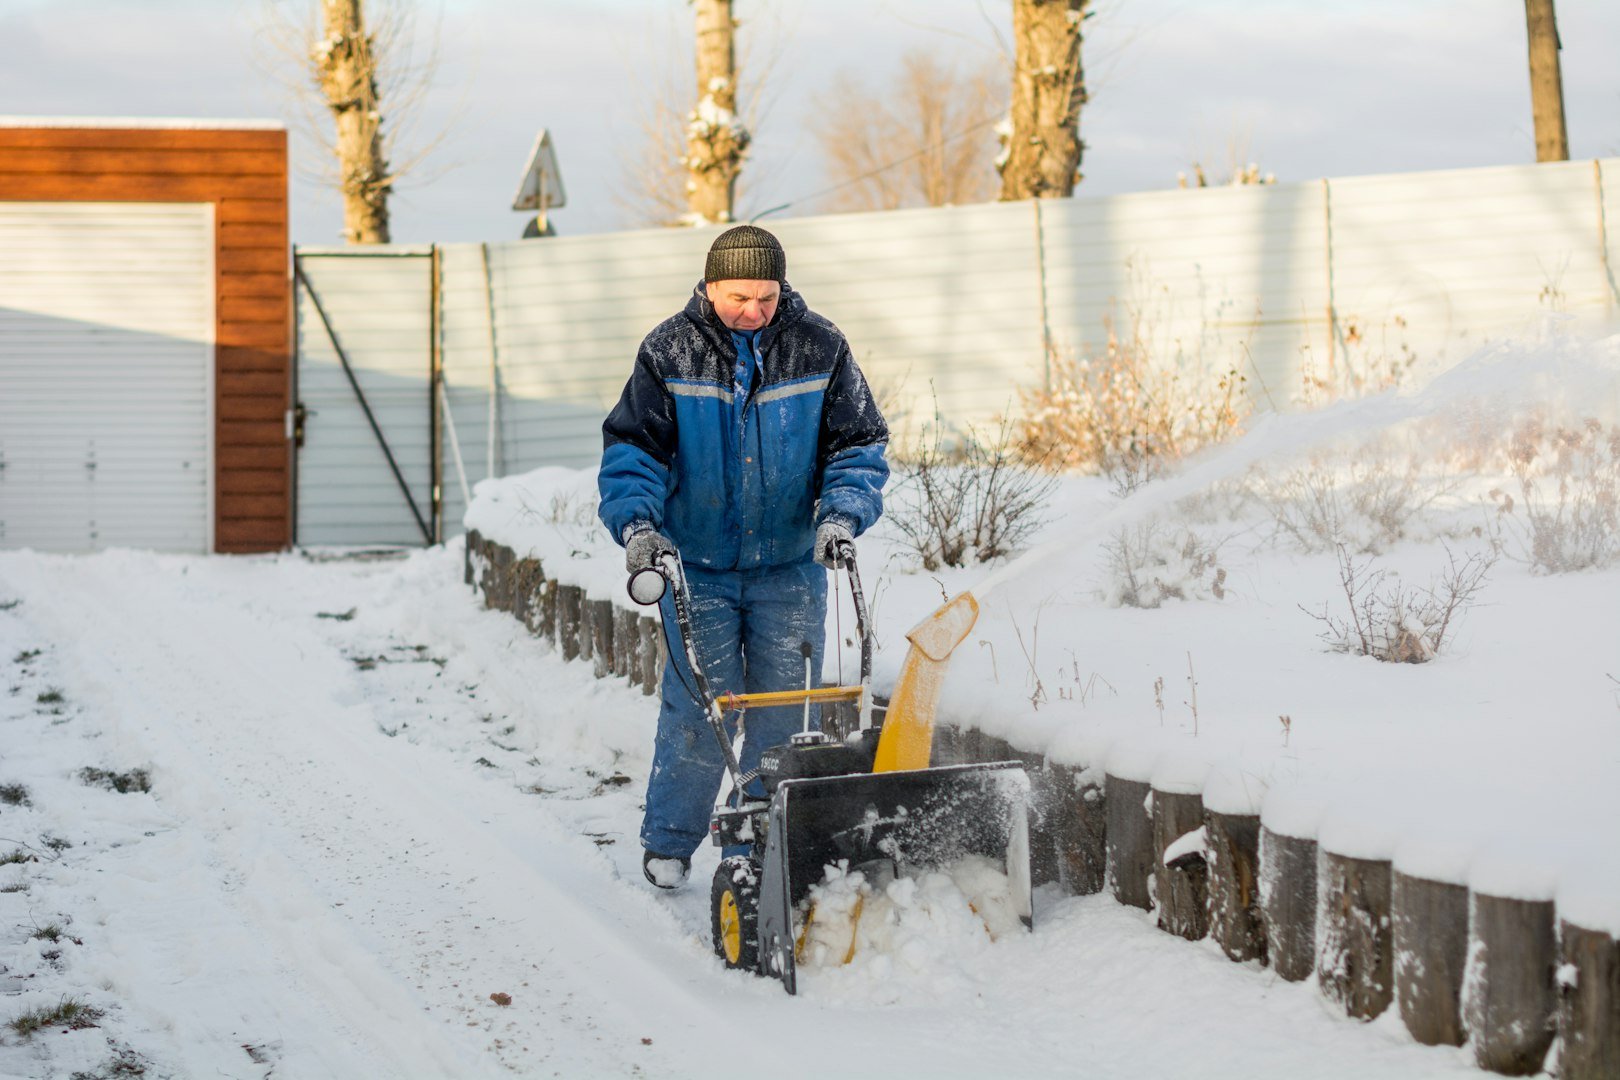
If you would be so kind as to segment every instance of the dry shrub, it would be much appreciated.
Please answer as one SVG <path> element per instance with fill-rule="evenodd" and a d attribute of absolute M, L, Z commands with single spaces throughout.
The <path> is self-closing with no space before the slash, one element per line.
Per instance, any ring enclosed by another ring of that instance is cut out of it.
<path fill-rule="evenodd" d="M 1570 426 L 1552 424 L 1535 417 L 1514 430 L 1507 453 L 1508 467 L 1518 484 L 1519 500 L 1499 489 L 1491 490 L 1501 521 L 1518 534 L 1525 558 L 1536 571 L 1559 573 L 1609 566 L 1620 556 L 1620 429 L 1590 418 Z"/>
<path fill-rule="evenodd" d="M 1110 320 L 1106 346 L 1100 355 L 1075 355 L 1053 350 L 1048 386 L 1020 393 L 1024 414 L 1017 431 L 1018 449 L 1026 458 L 1102 472 L 1122 495 L 1161 474 L 1169 464 L 1204 447 L 1241 434 L 1241 423 L 1251 410 L 1246 379 L 1234 364 L 1207 375 L 1200 357 L 1157 358 L 1137 317 L 1128 336 L 1119 335 Z"/>
<path fill-rule="evenodd" d="M 1448 564 L 1427 588 L 1410 588 L 1398 582 L 1389 583 L 1390 573 L 1369 561 L 1358 561 L 1345 545 L 1338 544 L 1337 549 L 1340 584 L 1348 613 L 1347 617 L 1331 615 L 1325 603 L 1319 612 L 1301 609 L 1325 625 L 1322 637 L 1335 651 L 1351 652 L 1389 662 L 1424 663 L 1434 658 L 1448 643 L 1462 614 L 1472 606 L 1496 560 L 1495 550 L 1470 554 L 1460 561 L 1447 546 Z"/>
<path fill-rule="evenodd" d="M 1359 554 L 1379 553 L 1412 536 L 1433 505 L 1457 492 L 1460 481 L 1446 456 L 1402 451 L 1392 443 L 1376 440 L 1343 452 L 1315 454 L 1295 466 L 1274 472 L 1257 465 L 1246 477 L 1245 492 L 1272 516 L 1278 535 L 1286 537 L 1304 552 L 1327 551 L 1343 543 Z"/>
<path fill-rule="evenodd" d="M 1107 560 L 1106 600 L 1116 606 L 1156 609 L 1167 599 L 1222 598 L 1226 595 L 1227 570 L 1219 564 L 1221 543 L 1189 528 L 1168 526 L 1153 518 L 1118 530 L 1103 547 Z"/>
<path fill-rule="evenodd" d="M 1352 315 L 1341 318 L 1337 324 L 1337 343 L 1323 358 L 1310 348 L 1303 353 L 1297 403 L 1306 408 L 1318 408 L 1340 399 L 1362 397 L 1402 386 L 1418 359 L 1406 340 L 1407 321 L 1398 314 L 1387 318 L 1375 331 L 1365 326 L 1361 317 Z"/>
<path fill-rule="evenodd" d="M 1009 425 L 1003 421 L 993 442 L 984 443 L 970 430 L 966 437 L 949 445 L 942 440 L 943 423 L 937 414 L 911 452 L 896 456 L 898 479 L 887 515 L 924 568 L 931 571 L 944 566 L 961 567 L 1007 555 L 1018 549 L 1045 521 L 1044 509 L 1058 479 L 1023 462 L 1012 449 Z"/>

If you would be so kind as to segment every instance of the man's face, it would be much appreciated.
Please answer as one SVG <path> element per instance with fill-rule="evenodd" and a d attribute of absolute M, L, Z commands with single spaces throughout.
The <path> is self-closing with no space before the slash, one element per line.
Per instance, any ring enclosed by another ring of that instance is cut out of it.
<path fill-rule="evenodd" d="M 775 281 L 744 279 L 733 279 L 706 283 L 706 294 L 723 324 L 731 330 L 754 331 L 768 325 L 774 317 L 780 296 L 780 284 Z"/>

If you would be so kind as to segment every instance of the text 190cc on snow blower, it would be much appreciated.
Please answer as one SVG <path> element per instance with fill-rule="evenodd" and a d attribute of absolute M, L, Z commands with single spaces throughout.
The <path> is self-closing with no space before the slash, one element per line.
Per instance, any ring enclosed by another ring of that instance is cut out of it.
<path fill-rule="evenodd" d="M 870 685 L 873 643 L 852 542 L 838 552 L 849 578 L 861 641 L 860 682 L 854 686 L 812 687 L 777 692 L 713 695 L 694 649 L 690 618 L 690 596 L 679 556 L 665 555 L 656 569 L 639 571 L 629 582 L 630 597 L 642 605 L 656 604 L 670 587 L 683 652 L 711 728 L 722 747 L 734 794 L 712 815 L 711 838 L 720 847 L 748 846 L 748 854 L 722 859 L 712 883 L 711 918 L 715 950 L 728 966 L 779 978 L 789 993 L 796 993 L 795 959 L 814 913 L 806 899 L 832 866 L 863 871 L 870 882 L 947 867 L 970 855 L 987 858 L 1007 873 L 1013 907 L 1027 926 L 1031 918 L 1028 825 L 1029 782 L 1019 761 L 929 768 L 935 710 L 949 657 L 977 621 L 977 603 L 969 592 L 954 597 L 908 634 L 909 649 L 884 719 L 873 725 Z M 803 703 L 835 703 L 856 702 L 861 726 L 841 743 L 809 729 L 764 753 L 757 773 L 744 774 L 723 723 L 727 711 Z M 764 785 L 764 800 L 742 794 L 756 778 Z"/>

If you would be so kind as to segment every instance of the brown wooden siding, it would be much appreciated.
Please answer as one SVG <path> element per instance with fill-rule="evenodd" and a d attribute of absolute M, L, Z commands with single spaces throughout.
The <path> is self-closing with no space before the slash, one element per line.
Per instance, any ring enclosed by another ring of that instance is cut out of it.
<path fill-rule="evenodd" d="M 278 550 L 292 543 L 293 450 L 286 438 L 284 415 L 291 403 L 291 282 L 288 269 L 288 177 L 286 132 L 273 130 L 86 128 L 16 128 L 0 128 L 0 200 L 26 201 L 210 202 L 215 206 L 216 314 L 215 486 L 215 549 L 223 553 Z"/>

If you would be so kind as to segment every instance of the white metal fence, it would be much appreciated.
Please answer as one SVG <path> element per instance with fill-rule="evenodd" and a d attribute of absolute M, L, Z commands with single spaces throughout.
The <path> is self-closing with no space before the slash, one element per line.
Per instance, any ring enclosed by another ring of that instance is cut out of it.
<path fill-rule="evenodd" d="M 1339 386 L 1416 361 L 1454 362 L 1484 338 L 1525 331 L 1546 311 L 1612 319 L 1620 300 L 1612 258 L 1620 241 L 1620 158 L 1283 184 L 818 217 L 767 223 L 788 250 L 790 282 L 844 330 L 902 434 L 938 411 L 952 425 L 985 424 L 1020 407 L 1019 391 L 1042 384 L 1052 356 L 1078 356 L 1105 341 L 1108 326 L 1139 330 L 1158 359 L 1208 370 L 1240 369 L 1258 407 L 1297 406 L 1306 374 Z M 318 385 L 328 391 L 307 421 L 299 477 L 299 543 L 415 542 L 422 534 L 401 491 L 409 486 L 427 516 L 437 475 L 444 531 L 456 533 L 464 505 L 461 483 L 549 464 L 583 466 L 597 460 L 600 422 L 618 396 L 642 335 L 685 303 L 716 230 L 663 230 L 413 249 L 298 249 L 297 256 L 363 389 L 371 380 L 395 407 L 382 428 L 407 479 L 396 484 L 320 323 L 310 289 L 299 288 L 299 395 L 308 407 Z M 442 368 L 443 402 L 436 434 L 428 401 L 435 362 Z"/>

